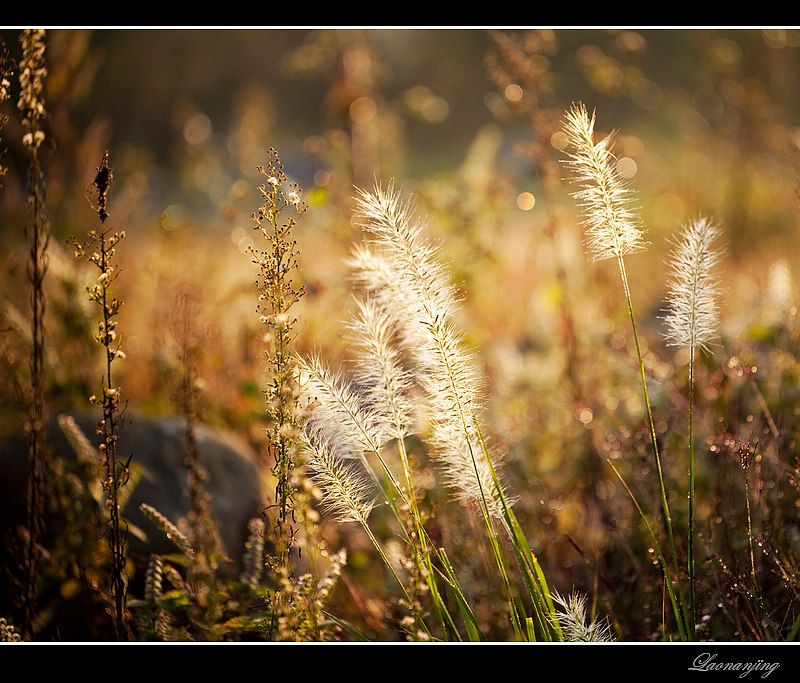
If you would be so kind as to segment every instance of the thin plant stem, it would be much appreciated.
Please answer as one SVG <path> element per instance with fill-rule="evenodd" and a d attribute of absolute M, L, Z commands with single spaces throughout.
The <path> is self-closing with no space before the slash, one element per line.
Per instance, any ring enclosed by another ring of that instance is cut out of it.
<path fill-rule="evenodd" d="M 628 281 L 623 259 L 621 253 L 617 258 L 625 294 L 637 356 L 651 439 L 651 443 L 658 480 L 665 527 L 672 555 L 675 572 L 675 579 L 683 611 L 685 612 L 684 598 L 680 580 L 680 572 L 677 560 L 677 550 L 674 538 L 672 519 L 668 503 L 658 446 L 647 386 L 645 369 L 640 347 Z M 676 612 L 676 618 L 680 616 Z M 687 618 L 684 613 L 683 618 Z"/>
<path fill-rule="evenodd" d="M 758 598 L 760 604 L 760 591 L 756 574 L 754 558 L 753 538 L 749 489 L 749 481 L 748 468 L 745 468 L 744 474 L 746 506 L 748 525 L 748 535 L 751 570 L 755 593 Z"/>
<path fill-rule="evenodd" d="M 680 637 L 685 641 L 688 637 L 686 633 L 674 588 L 668 576 L 669 568 L 656 535 L 638 501 L 620 473 L 610 460 L 606 460 L 628 493 L 647 529 L 654 544 L 654 549 L 658 556 L 664 574 L 665 584 L 676 619 Z"/>

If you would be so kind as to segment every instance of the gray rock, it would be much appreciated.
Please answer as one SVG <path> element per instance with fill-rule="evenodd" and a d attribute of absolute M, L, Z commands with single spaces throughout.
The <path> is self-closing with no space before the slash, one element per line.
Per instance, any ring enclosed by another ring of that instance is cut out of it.
<path fill-rule="evenodd" d="M 128 550 L 132 560 L 144 560 L 152 553 L 176 553 L 175 545 L 138 509 L 141 503 L 149 504 L 175 524 L 189 512 L 189 501 L 185 493 L 187 482 L 183 420 L 172 418 L 146 418 L 125 416 L 119 433 L 118 458 L 123 461 L 132 456 L 132 463 L 142 469 L 142 476 L 135 486 L 122 514 L 133 526 L 147 536 L 143 539 L 132 533 L 128 536 Z M 223 552 L 237 564 L 243 552 L 248 532 L 248 520 L 260 516 L 263 510 L 263 484 L 255 456 L 245 444 L 231 435 L 221 433 L 205 425 L 198 425 L 195 429 L 197 444 L 208 474 L 206 489 L 211 499 L 212 514 L 217 524 Z M 25 438 L 21 436 L 0 443 L 0 529 L 5 531 L 25 522 L 27 448 Z M 75 458 L 74 449 L 54 417 L 48 425 L 48 443 L 55 458 Z M 98 415 L 85 413 L 73 415 L 78 426 L 96 448 L 101 440 L 96 431 Z"/>

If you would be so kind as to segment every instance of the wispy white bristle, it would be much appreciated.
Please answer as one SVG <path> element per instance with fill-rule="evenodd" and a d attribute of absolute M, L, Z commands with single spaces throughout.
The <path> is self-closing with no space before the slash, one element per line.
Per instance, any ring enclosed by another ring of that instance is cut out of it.
<path fill-rule="evenodd" d="M 459 498 L 485 502 L 493 515 L 502 516 L 501 494 L 492 475 L 492 464 L 486 461 L 475 420 L 482 404 L 481 384 L 474 357 L 465 347 L 460 331 L 454 322 L 458 299 L 436 248 L 422 237 L 423 224 L 413 217 L 410 205 L 402 203 L 391 185 L 387 190 L 377 188 L 374 193 L 362 192 L 358 199 L 359 212 L 366 220 L 366 227 L 375 237 L 371 250 L 359 251 L 357 263 L 362 267 L 361 279 L 374 285 L 381 279 L 386 283 L 381 300 L 392 318 L 397 321 L 406 349 L 416 365 L 418 380 L 426 392 L 431 417 L 430 439 L 439 454 L 446 482 Z"/>
<path fill-rule="evenodd" d="M 598 142 L 594 141 L 595 115 L 590 116 L 584 105 L 575 103 L 566 114 L 564 130 L 570 150 L 566 153 L 572 158 L 567 162 L 573 173 L 573 178 L 582 188 L 573 194 L 583 210 L 587 249 L 594 261 L 620 257 L 646 248 L 640 221 L 632 209 L 633 194 L 624 178 L 618 172 L 616 159 L 612 151 L 612 136 Z"/>
<path fill-rule="evenodd" d="M 412 429 L 413 409 L 408 393 L 412 380 L 410 374 L 403 368 L 399 351 L 396 345 L 395 322 L 384 308 L 371 298 L 357 301 L 358 311 L 349 328 L 353 347 L 356 353 L 355 379 L 363 394 L 364 402 L 387 437 L 402 440 Z"/>
<path fill-rule="evenodd" d="M 307 459 L 306 467 L 311 480 L 322 492 L 322 510 L 342 522 L 357 522 L 365 525 L 375 502 L 370 496 L 370 486 L 363 476 L 363 472 L 357 471 L 353 465 L 349 465 L 339 459 L 332 450 L 329 443 L 323 440 L 315 440 L 305 437 L 303 443 Z"/>
<path fill-rule="evenodd" d="M 720 259 L 720 252 L 711 247 L 721 232 L 715 224 L 706 218 L 701 217 L 688 223 L 683 229 L 672 251 L 670 260 L 671 276 L 668 288 L 668 311 L 665 317 L 667 328 L 665 335 L 667 345 L 708 350 L 709 343 L 717 334 L 719 290 L 713 272 Z"/>

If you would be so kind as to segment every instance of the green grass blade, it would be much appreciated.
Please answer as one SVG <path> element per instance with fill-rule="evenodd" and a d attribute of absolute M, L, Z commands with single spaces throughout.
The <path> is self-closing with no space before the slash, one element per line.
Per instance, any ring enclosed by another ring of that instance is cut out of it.
<path fill-rule="evenodd" d="M 348 623 L 324 610 L 321 611 L 326 617 L 362 642 L 371 642 L 368 638 L 364 636 Z"/>
<path fill-rule="evenodd" d="M 454 596 L 458 604 L 462 618 L 463 618 L 469 639 L 474 642 L 485 641 L 486 637 L 482 632 L 478 622 L 461 589 L 457 581 L 455 573 L 451 565 L 444 548 L 439 548 L 438 555 L 444 571 L 442 575 L 452 590 Z"/>

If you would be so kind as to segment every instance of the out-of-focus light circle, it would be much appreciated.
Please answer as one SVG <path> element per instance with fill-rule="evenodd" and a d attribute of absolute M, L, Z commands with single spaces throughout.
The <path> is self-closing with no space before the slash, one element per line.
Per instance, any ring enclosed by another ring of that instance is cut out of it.
<path fill-rule="evenodd" d="M 364 96 L 358 98 L 352 102 L 349 109 L 350 115 L 355 123 L 366 123 L 374 119 L 377 113 L 377 106 L 374 100 L 369 97 Z"/>
<path fill-rule="evenodd" d="M 770 47 L 776 49 L 780 49 L 788 47 L 797 47 L 800 43 L 800 31 L 792 28 L 768 28 L 762 30 L 762 36 L 766 44 Z"/>
<path fill-rule="evenodd" d="M 654 110 L 663 102 L 663 92 L 660 86 L 652 80 L 645 78 L 639 78 L 632 83 L 629 90 L 629 94 L 634 103 L 641 108 L 647 110 Z"/>
<path fill-rule="evenodd" d="M 509 84 L 504 90 L 504 96 L 507 101 L 513 103 L 517 103 L 522 99 L 523 95 L 523 89 L 519 85 L 515 84 Z"/>
<path fill-rule="evenodd" d="M 676 195 L 670 193 L 666 193 L 656 197 L 653 202 L 651 209 L 653 215 L 653 219 L 656 224 L 666 227 L 677 227 L 685 220 L 686 210 L 683 201 Z"/>
<path fill-rule="evenodd" d="M 567 148 L 568 143 L 566 134 L 562 131 L 557 131 L 550 137 L 550 142 L 553 148 L 559 150 L 563 150 Z"/>
<path fill-rule="evenodd" d="M 183 127 L 182 132 L 184 139 L 190 144 L 194 146 L 202 144 L 207 141 L 210 136 L 212 128 L 211 122 L 208 116 L 202 113 L 197 113 L 188 118 Z"/>
<path fill-rule="evenodd" d="M 180 228 L 183 221 L 184 215 L 183 207 L 177 204 L 171 204 L 164 209 L 161 216 L 161 227 L 168 232 L 174 231 Z"/>
<path fill-rule="evenodd" d="M 618 159 L 616 164 L 618 173 L 624 178 L 629 179 L 633 178 L 636 174 L 638 169 L 636 162 L 629 157 L 622 157 Z"/>
<path fill-rule="evenodd" d="M 518 208 L 526 211 L 530 210 L 534 207 L 535 203 L 535 196 L 531 193 L 526 191 L 519 194 L 516 201 Z"/>
<path fill-rule="evenodd" d="M 242 253 L 245 253 L 255 244 L 248 231 L 241 227 L 236 227 L 231 233 L 231 241 L 235 244 Z"/>
<path fill-rule="evenodd" d="M 436 96 L 432 96 L 426 100 L 421 109 L 422 116 L 428 123 L 441 123 L 448 118 L 450 110 L 447 101 L 440 97 Z"/>
<path fill-rule="evenodd" d="M 329 171 L 323 169 L 319 169 L 314 174 L 314 182 L 316 186 L 320 187 L 324 187 L 328 185 L 330 181 L 330 175 Z"/>

